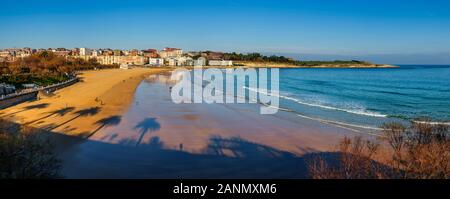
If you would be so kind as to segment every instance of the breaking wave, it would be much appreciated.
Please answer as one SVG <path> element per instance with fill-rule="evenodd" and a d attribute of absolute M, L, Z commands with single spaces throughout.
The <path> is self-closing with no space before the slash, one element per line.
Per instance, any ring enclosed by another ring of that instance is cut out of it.
<path fill-rule="evenodd" d="M 276 95 L 266 92 L 268 91 L 263 91 L 253 88 L 248 87 L 244 87 L 244 88 L 249 90 L 250 91 L 256 92 L 267 95 L 270 94 L 278 97 L 284 99 L 288 100 L 293 101 L 299 104 L 308 106 L 313 107 L 321 108 L 323 109 L 332 110 L 350 113 L 353 114 L 368 116 L 373 117 L 379 117 L 384 118 L 388 117 L 388 115 L 372 112 L 371 112 L 364 110 L 360 110 L 348 109 L 330 106 L 317 103 L 311 103 L 303 101 L 299 99 L 287 96 L 281 95 Z"/>

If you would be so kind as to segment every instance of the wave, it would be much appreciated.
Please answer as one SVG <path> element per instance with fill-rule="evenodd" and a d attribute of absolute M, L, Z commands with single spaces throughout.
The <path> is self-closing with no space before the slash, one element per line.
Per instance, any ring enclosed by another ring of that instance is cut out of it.
<path fill-rule="evenodd" d="M 291 112 L 298 116 L 303 118 L 312 120 L 327 124 L 333 125 L 336 126 L 350 130 L 357 132 L 362 133 L 361 131 L 355 129 L 349 128 L 347 127 L 349 127 L 372 130 L 381 131 L 384 129 L 380 128 L 379 128 L 371 126 L 366 126 L 353 124 L 336 121 L 323 119 L 319 118 L 311 117 L 304 115 L 301 114 L 293 110 L 279 107 L 275 107 L 267 104 L 261 103 L 259 103 L 265 106 L 283 111 L 287 112 Z M 379 135 L 374 133 L 366 132 L 364 133 L 377 136 L 381 136 Z"/>
<path fill-rule="evenodd" d="M 422 124 L 437 125 L 441 125 L 450 126 L 450 122 L 441 122 L 425 121 L 412 121 L 415 123 Z"/>
<path fill-rule="evenodd" d="M 303 118 L 314 120 L 317 121 L 324 123 L 338 125 L 353 127 L 357 128 L 373 130 L 380 131 L 384 130 L 381 128 L 369 126 L 358 125 L 347 123 L 336 121 L 328 120 L 317 118 L 307 116 L 299 114 L 296 115 Z"/>
<path fill-rule="evenodd" d="M 305 102 L 295 98 L 287 96 L 279 95 L 273 95 L 275 96 L 283 99 L 290 100 L 303 105 L 325 109 L 338 111 L 345 112 L 353 114 L 368 116 L 373 117 L 380 117 L 385 118 L 389 116 L 387 115 L 386 115 L 378 113 L 370 112 L 362 110 L 357 110 L 347 109 L 335 107 L 319 104 Z M 265 91 L 261 91 L 257 89 L 243 86 L 245 87 L 244 88 L 254 92 L 261 93 L 266 95 L 270 94 L 269 93 Z"/>

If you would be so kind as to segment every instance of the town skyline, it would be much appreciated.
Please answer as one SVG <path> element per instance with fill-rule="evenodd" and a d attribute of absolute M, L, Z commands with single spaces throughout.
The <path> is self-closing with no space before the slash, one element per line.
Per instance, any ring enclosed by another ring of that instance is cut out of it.
<path fill-rule="evenodd" d="M 358 60 L 371 62 L 376 63 L 384 64 L 401 65 L 412 65 L 416 64 L 425 65 L 450 65 L 450 53 L 426 54 L 415 53 L 411 54 L 360 54 L 356 55 L 336 54 L 299 53 L 285 52 L 275 52 L 253 51 L 242 51 L 234 50 L 226 51 L 210 49 L 199 49 L 195 50 L 191 49 L 188 49 L 187 52 L 202 52 L 206 51 L 219 52 L 226 52 L 231 53 L 233 52 L 245 54 L 248 53 L 259 53 L 266 56 L 276 55 L 277 56 L 283 56 L 291 58 L 298 60 L 309 61 L 323 61 L 346 60 Z M 139 50 L 158 49 L 163 49 L 168 46 L 158 47 L 152 46 L 154 47 L 140 48 L 118 48 L 106 47 L 98 48 L 84 47 L 91 49 L 110 49 L 131 50 L 135 49 Z M 44 50 L 63 48 L 68 49 L 83 48 L 81 47 L 27 47 L 20 47 L 0 48 L 0 50 L 9 49 L 19 49 L 23 48 L 40 49 L 46 49 Z"/>
<path fill-rule="evenodd" d="M 174 46 L 195 51 L 206 49 L 214 51 L 237 52 L 257 52 L 282 55 L 291 54 L 308 59 L 362 59 L 375 62 L 399 64 L 410 63 L 421 64 L 450 64 L 450 37 L 450 15 L 445 8 L 450 7 L 449 2 L 435 0 L 430 3 L 423 1 L 379 1 L 365 2 L 350 0 L 342 2 L 330 1 L 285 1 L 281 3 L 273 0 L 255 1 L 191 1 L 187 2 L 176 0 L 169 3 L 162 1 L 132 1 L 128 2 L 108 1 L 77 1 L 70 4 L 61 4 L 53 0 L 46 0 L 37 2 L 24 0 L 23 3 L 4 2 L 3 6 L 7 8 L 0 12 L 0 20 L 6 28 L 0 33 L 0 48 L 7 48 L 27 46 L 34 48 L 45 48 L 63 46 L 69 48 L 86 46 L 92 48 L 144 49 L 148 46 L 159 48 Z"/>

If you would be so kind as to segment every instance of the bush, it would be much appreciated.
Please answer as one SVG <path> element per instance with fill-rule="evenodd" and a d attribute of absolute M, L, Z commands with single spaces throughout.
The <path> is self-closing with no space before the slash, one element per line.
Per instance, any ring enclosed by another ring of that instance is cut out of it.
<path fill-rule="evenodd" d="M 339 144 L 338 151 L 338 159 L 334 162 L 327 160 L 322 157 L 315 157 L 309 165 L 309 171 L 312 178 L 319 179 L 379 179 L 383 178 L 392 179 L 450 179 L 450 144 L 448 127 L 443 125 L 435 125 L 425 122 L 415 122 L 408 128 L 398 123 L 392 123 L 383 125 L 384 136 L 383 140 L 387 142 L 388 147 L 384 149 L 379 146 L 385 146 L 371 141 L 364 141 L 360 136 L 353 139 L 346 138 Z"/>
<path fill-rule="evenodd" d="M 53 178 L 59 177 L 60 162 L 56 157 L 53 151 L 53 147 L 49 141 L 38 135 L 35 131 L 25 127 L 19 127 L 10 125 L 8 122 L 0 120 L 0 178 L 15 179 Z"/>

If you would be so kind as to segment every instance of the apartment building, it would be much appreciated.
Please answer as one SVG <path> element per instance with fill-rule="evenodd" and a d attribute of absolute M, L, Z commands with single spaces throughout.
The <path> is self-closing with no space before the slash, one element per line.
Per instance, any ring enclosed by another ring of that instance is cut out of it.
<path fill-rule="evenodd" d="M 159 52 L 159 56 L 162 58 L 179 57 L 181 57 L 183 53 L 184 52 L 180 49 L 176 48 L 167 48 L 169 47 L 165 48 L 161 51 Z"/>

